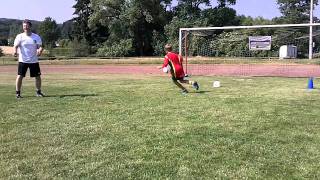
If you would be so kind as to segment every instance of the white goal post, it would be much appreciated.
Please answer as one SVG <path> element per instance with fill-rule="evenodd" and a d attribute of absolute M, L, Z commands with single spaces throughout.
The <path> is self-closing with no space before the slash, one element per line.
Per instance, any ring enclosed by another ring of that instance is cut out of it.
<path fill-rule="evenodd" d="M 179 31 L 179 53 L 181 56 L 183 51 L 182 48 L 183 44 L 182 44 L 184 39 L 187 37 L 188 33 L 194 31 L 213 30 L 226 30 L 245 29 L 251 29 L 270 28 L 274 28 L 293 27 L 310 27 L 309 54 L 309 59 L 312 59 L 313 50 L 312 45 L 313 45 L 312 38 L 312 28 L 315 26 L 320 26 L 320 23 L 307 23 L 303 24 L 288 24 L 268 25 L 263 25 L 243 26 L 234 26 L 214 27 L 204 27 L 184 28 L 180 28 Z"/>

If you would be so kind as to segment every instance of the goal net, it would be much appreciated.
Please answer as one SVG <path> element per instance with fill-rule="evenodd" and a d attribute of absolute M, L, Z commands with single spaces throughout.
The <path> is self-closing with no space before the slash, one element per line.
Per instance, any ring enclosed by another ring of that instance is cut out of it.
<path fill-rule="evenodd" d="M 320 23 L 312 24 L 295 24 L 273 25 L 251 26 L 218 27 L 196 28 L 184 28 L 180 29 L 179 42 L 179 52 L 184 58 L 184 67 L 187 74 L 192 75 L 220 75 L 243 76 L 274 76 L 297 77 L 311 77 L 320 76 L 319 61 L 320 53 Z M 312 43 L 310 43 L 310 28 L 312 28 Z"/>

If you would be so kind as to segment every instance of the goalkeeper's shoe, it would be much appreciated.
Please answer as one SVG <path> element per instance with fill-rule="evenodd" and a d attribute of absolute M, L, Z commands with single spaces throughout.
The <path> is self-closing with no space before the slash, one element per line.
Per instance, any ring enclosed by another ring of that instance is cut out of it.
<path fill-rule="evenodd" d="M 199 90 L 199 84 L 196 82 L 194 82 L 192 86 L 194 87 L 192 88 L 196 88 L 194 89 Z"/>

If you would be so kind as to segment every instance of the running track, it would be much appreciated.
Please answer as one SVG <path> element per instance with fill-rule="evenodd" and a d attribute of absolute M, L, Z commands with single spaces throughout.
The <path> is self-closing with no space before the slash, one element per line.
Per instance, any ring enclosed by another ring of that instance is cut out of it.
<path fill-rule="evenodd" d="M 320 65 L 293 65 L 287 64 L 283 65 L 275 64 L 252 64 L 232 65 L 220 64 L 216 65 L 208 64 L 203 64 L 199 65 L 192 65 L 188 66 L 188 73 L 194 75 L 219 76 L 268 76 L 291 77 L 320 77 Z M 165 75 L 160 70 L 155 67 L 160 65 L 41 65 L 42 74 L 54 74 L 73 73 L 96 74 L 132 74 L 155 75 Z M 0 73 L 16 73 L 17 69 L 17 65 L 5 65 L 0 67 Z"/>

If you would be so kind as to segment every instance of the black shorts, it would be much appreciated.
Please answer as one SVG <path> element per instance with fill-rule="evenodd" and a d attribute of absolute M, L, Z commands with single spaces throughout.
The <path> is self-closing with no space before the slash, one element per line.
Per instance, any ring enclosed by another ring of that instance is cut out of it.
<path fill-rule="evenodd" d="M 30 77 L 37 77 L 41 75 L 41 73 L 39 63 L 25 63 L 19 62 L 18 69 L 18 75 L 20 75 L 24 77 L 25 77 L 28 67 L 30 72 Z"/>

